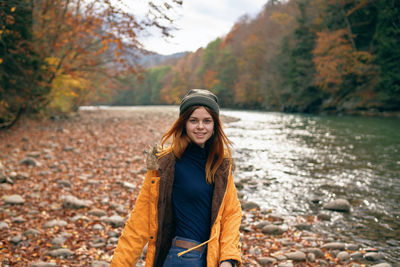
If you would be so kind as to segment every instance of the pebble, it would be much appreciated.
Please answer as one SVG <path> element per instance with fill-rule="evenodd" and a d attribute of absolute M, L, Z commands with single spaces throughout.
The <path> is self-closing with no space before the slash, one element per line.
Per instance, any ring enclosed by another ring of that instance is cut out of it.
<path fill-rule="evenodd" d="M 261 258 L 257 258 L 257 262 L 262 265 L 265 265 L 274 264 L 278 261 L 274 258 L 270 257 L 259 257 Z"/>
<path fill-rule="evenodd" d="M 67 222 L 63 220 L 52 220 L 48 222 L 46 222 L 46 223 L 42 225 L 42 228 L 48 229 L 46 228 L 52 228 L 57 226 L 59 227 L 63 227 L 67 225 Z"/>
<path fill-rule="evenodd" d="M 108 267 L 109 265 L 110 264 L 104 261 L 94 261 L 91 263 L 91 267 Z"/>
<path fill-rule="evenodd" d="M 41 234 L 41 232 L 35 229 L 31 228 L 27 230 L 23 233 L 23 236 L 32 237 L 34 237 L 40 234 Z"/>
<path fill-rule="evenodd" d="M 260 207 L 257 203 L 253 202 L 246 202 L 241 205 L 242 209 L 247 211 L 250 210 L 255 209 L 259 210 L 260 208 Z"/>
<path fill-rule="evenodd" d="M 358 260 L 363 258 L 363 254 L 360 252 L 355 252 L 351 254 L 350 255 L 351 259 Z"/>
<path fill-rule="evenodd" d="M 21 235 L 18 235 L 13 237 L 10 239 L 11 244 L 12 243 L 17 244 L 22 241 L 22 237 Z"/>
<path fill-rule="evenodd" d="M 46 254 L 51 256 L 54 257 L 65 257 L 74 255 L 74 253 L 70 250 L 66 248 L 60 248 L 58 249 L 52 250 L 47 252 Z"/>
<path fill-rule="evenodd" d="M 63 236 L 58 236 L 54 238 L 49 242 L 53 245 L 53 248 L 59 248 L 64 244 L 67 239 Z"/>
<path fill-rule="evenodd" d="M 295 227 L 296 229 L 301 230 L 311 230 L 312 226 L 311 224 L 303 223 L 298 223 L 300 224 L 296 224 Z"/>
<path fill-rule="evenodd" d="M 92 228 L 93 230 L 97 230 L 101 231 L 105 229 L 104 228 L 101 224 L 94 224 Z"/>
<path fill-rule="evenodd" d="M 15 217 L 10 220 L 14 223 L 22 223 L 26 221 L 22 216 L 17 216 L 19 217 Z"/>
<path fill-rule="evenodd" d="M 63 196 L 62 199 L 63 200 L 62 204 L 63 208 L 77 209 L 84 208 L 88 207 L 93 204 L 90 200 L 83 200 L 79 199 L 74 196 L 70 195 L 66 196 Z"/>
<path fill-rule="evenodd" d="M 327 249 L 331 249 L 344 250 L 345 248 L 345 244 L 340 242 L 332 242 L 330 243 L 325 244 L 320 248 Z"/>
<path fill-rule="evenodd" d="M 123 226 L 125 222 L 123 218 L 121 216 L 117 215 L 112 215 L 114 216 L 106 217 L 106 216 L 101 219 L 102 221 L 107 223 L 111 225 L 113 227 L 119 227 Z"/>
<path fill-rule="evenodd" d="M 108 214 L 104 211 L 100 209 L 93 209 L 88 212 L 89 215 L 93 215 L 98 217 L 102 217 L 107 215 Z"/>
<path fill-rule="evenodd" d="M 367 252 L 364 256 L 365 259 L 369 261 L 376 261 L 382 259 L 382 255 L 376 252 Z"/>
<path fill-rule="evenodd" d="M 25 200 L 19 195 L 16 194 L 12 195 L 11 195 L 5 198 L 5 203 L 10 204 L 14 204 L 12 205 L 16 204 L 19 205 L 24 204 Z"/>
<path fill-rule="evenodd" d="M 336 256 L 339 261 L 344 262 L 348 261 L 350 258 L 350 257 L 349 253 L 345 251 L 342 251 L 338 253 L 337 256 Z"/>
<path fill-rule="evenodd" d="M 0 223 L 0 230 L 6 229 L 10 228 L 9 227 L 8 223 L 7 223 L 3 221 L 1 222 Z"/>
<path fill-rule="evenodd" d="M 314 253 L 308 253 L 307 258 L 308 261 L 311 262 L 315 262 L 316 257 Z"/>
<path fill-rule="evenodd" d="M 310 253 L 314 254 L 315 257 L 320 258 L 324 256 L 324 254 L 321 249 L 317 248 L 305 248 L 307 249 L 302 249 L 303 252 Z"/>
<path fill-rule="evenodd" d="M 319 220 L 328 221 L 331 219 L 331 215 L 322 212 L 318 214 L 317 217 Z"/>
<path fill-rule="evenodd" d="M 55 267 L 58 265 L 54 262 L 43 262 L 39 261 L 41 262 L 35 262 L 30 264 L 29 267 Z"/>
<path fill-rule="evenodd" d="M 41 166 L 41 163 L 40 163 L 35 159 L 31 157 L 28 157 L 23 159 L 18 163 L 21 165 L 26 165 L 30 166 L 39 167 Z"/>
<path fill-rule="evenodd" d="M 346 250 L 356 251 L 358 250 L 360 246 L 357 244 L 346 244 Z"/>
<path fill-rule="evenodd" d="M 267 225 L 263 227 L 261 231 L 265 234 L 276 234 L 278 235 L 283 233 L 286 231 L 283 228 L 277 225 L 275 225 L 269 224 L 271 225 Z"/>
<path fill-rule="evenodd" d="M 371 266 L 373 267 L 392 267 L 392 265 L 388 263 L 381 263 L 377 264 Z"/>
<path fill-rule="evenodd" d="M 330 210 L 344 212 L 349 212 L 351 208 L 351 206 L 347 199 L 337 199 L 331 202 L 330 202 L 323 206 L 325 209 Z"/>
<path fill-rule="evenodd" d="M 285 254 L 286 258 L 290 260 L 299 261 L 305 261 L 306 259 L 306 254 L 304 252 L 298 251 L 294 251 L 296 252 L 290 252 Z"/>

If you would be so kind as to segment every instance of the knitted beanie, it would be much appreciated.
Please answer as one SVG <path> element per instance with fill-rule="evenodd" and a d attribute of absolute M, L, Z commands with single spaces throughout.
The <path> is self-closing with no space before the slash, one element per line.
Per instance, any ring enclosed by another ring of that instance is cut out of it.
<path fill-rule="evenodd" d="M 184 97 L 181 102 L 180 107 L 180 115 L 191 106 L 205 106 L 209 108 L 213 111 L 218 115 L 219 115 L 219 109 L 218 100 L 217 96 L 210 92 L 210 91 L 203 89 L 191 89 Z"/>

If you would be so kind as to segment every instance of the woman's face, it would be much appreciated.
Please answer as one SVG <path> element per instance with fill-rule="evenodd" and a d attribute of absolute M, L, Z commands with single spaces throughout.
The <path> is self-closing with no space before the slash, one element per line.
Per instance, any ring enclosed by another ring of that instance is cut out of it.
<path fill-rule="evenodd" d="M 214 127 L 214 122 L 211 114 L 202 106 L 194 110 L 194 111 L 190 116 L 186 123 L 186 130 L 187 134 L 193 143 L 197 144 L 198 146 L 203 147 L 208 139 L 213 135 Z"/>

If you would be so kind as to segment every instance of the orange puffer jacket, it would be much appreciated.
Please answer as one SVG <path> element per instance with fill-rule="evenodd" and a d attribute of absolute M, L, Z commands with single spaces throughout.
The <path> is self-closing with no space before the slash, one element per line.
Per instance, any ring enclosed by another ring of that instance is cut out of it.
<path fill-rule="evenodd" d="M 145 267 L 162 266 L 170 247 L 174 236 L 175 226 L 173 215 L 171 194 L 174 176 L 175 157 L 170 153 L 158 159 L 158 165 L 156 170 L 148 170 L 133 211 L 126 224 L 115 251 L 110 267 L 135 266 L 145 245 L 148 243 Z M 218 267 L 221 261 L 230 259 L 235 260 L 241 265 L 241 255 L 239 239 L 239 229 L 241 222 L 242 213 L 231 171 L 231 166 L 226 159 L 216 173 L 212 200 L 211 221 L 211 230 L 207 253 L 207 267 Z"/>

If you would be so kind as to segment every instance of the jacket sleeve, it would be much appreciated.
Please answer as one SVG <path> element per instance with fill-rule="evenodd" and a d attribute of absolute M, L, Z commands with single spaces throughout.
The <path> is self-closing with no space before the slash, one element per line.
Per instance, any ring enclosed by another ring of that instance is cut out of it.
<path fill-rule="evenodd" d="M 220 262 L 226 260 L 233 260 L 237 261 L 238 265 L 236 266 L 241 266 L 242 263 L 241 258 L 240 233 L 239 229 L 241 224 L 242 214 L 241 206 L 237 196 L 236 188 L 233 181 L 233 176 L 230 170 L 229 174 L 226 194 L 225 197 L 224 209 L 222 215 L 221 222 L 220 245 Z"/>
<path fill-rule="evenodd" d="M 125 226 L 117 244 L 110 267 L 122 267 L 135 266 L 141 254 L 144 247 L 149 240 L 150 234 L 151 207 L 150 203 L 152 196 L 152 186 L 154 183 L 154 177 L 157 176 L 157 171 L 149 170 L 146 174 L 142 187 L 137 199 L 133 210 Z"/>

